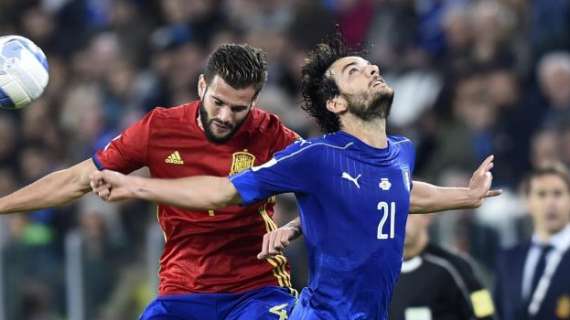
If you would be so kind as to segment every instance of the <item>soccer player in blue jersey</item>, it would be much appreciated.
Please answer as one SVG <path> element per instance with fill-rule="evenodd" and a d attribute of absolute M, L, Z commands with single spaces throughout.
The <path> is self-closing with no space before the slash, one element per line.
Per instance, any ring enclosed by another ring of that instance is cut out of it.
<path fill-rule="evenodd" d="M 377 66 L 362 58 L 347 51 L 339 39 L 321 45 L 311 52 L 303 70 L 302 86 L 304 101 L 303 109 L 315 118 L 327 134 L 318 138 L 297 141 L 266 163 L 228 178 L 207 176 L 170 180 L 151 179 L 127 176 L 108 171 L 98 172 L 92 176 L 92 187 L 99 196 L 110 201 L 137 198 L 188 208 L 216 208 L 230 205 L 254 203 L 276 194 L 288 192 L 295 193 L 300 209 L 300 219 L 309 254 L 310 279 L 308 287 L 304 289 L 289 319 L 387 319 L 392 292 L 399 275 L 402 262 L 405 225 L 408 212 L 429 212 L 479 206 L 485 197 L 497 195 L 498 191 L 490 190 L 491 180 L 492 157 L 487 158 L 473 176 L 467 188 L 443 188 L 420 182 L 412 182 L 415 154 L 412 142 L 404 137 L 388 136 L 386 132 L 386 119 L 390 110 L 394 91 L 383 79 Z"/>

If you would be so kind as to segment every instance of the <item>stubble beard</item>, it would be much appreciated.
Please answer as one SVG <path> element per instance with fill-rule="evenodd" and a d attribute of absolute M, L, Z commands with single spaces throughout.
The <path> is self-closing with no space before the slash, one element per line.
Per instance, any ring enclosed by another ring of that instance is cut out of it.
<path fill-rule="evenodd" d="M 207 139 L 212 142 L 218 144 L 222 144 L 226 142 L 231 139 L 242 124 L 245 120 L 245 118 L 239 123 L 234 126 L 226 135 L 222 136 L 217 136 L 210 127 L 213 125 L 214 119 L 210 119 L 204 106 L 203 100 L 201 100 L 199 108 L 200 121 Z"/>
<path fill-rule="evenodd" d="M 364 121 L 369 121 L 377 119 L 387 119 L 391 109 L 394 95 L 393 90 L 389 92 L 379 92 L 373 97 L 369 99 L 367 94 L 363 95 L 359 100 L 351 96 L 346 96 L 348 103 L 348 112 L 354 115 L 358 118 Z"/>

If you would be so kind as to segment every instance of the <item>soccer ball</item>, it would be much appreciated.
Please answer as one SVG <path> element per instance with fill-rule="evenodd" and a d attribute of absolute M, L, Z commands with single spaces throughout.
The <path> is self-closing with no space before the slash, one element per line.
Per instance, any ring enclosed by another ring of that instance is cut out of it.
<path fill-rule="evenodd" d="M 48 65 L 46 57 L 42 50 L 38 47 L 30 40 L 24 37 L 13 35 L 0 37 L 0 107 L 8 109 L 18 109 L 27 105 L 39 97 L 43 92 L 48 83 L 49 78 L 48 71 Z"/>

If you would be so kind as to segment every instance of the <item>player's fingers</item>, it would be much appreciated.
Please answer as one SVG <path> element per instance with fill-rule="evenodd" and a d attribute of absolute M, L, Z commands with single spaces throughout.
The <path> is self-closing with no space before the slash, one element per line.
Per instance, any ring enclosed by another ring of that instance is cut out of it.
<path fill-rule="evenodd" d="M 280 232 L 278 235 L 274 245 L 274 248 L 277 254 L 280 254 L 285 247 L 286 245 L 287 237 L 286 232 Z"/>
<path fill-rule="evenodd" d="M 263 237 L 261 252 L 258 254 L 257 258 L 261 260 L 266 258 L 268 254 L 269 239 L 269 235 L 267 232 Z"/>
<path fill-rule="evenodd" d="M 110 193 L 109 189 L 98 189 L 96 193 L 97 193 L 97 195 L 103 199 L 107 199 Z"/>
<path fill-rule="evenodd" d="M 503 191 L 502 189 L 492 189 L 494 190 L 489 190 L 485 196 L 486 197 L 495 197 L 501 195 Z"/>
<path fill-rule="evenodd" d="M 492 184 L 493 176 L 491 172 L 486 172 L 485 175 L 484 187 L 487 191 L 488 190 L 490 189 Z"/>
<path fill-rule="evenodd" d="M 93 186 L 94 193 L 95 192 L 108 191 L 110 188 L 111 187 L 104 183 L 99 183 L 95 182 Z"/>
<path fill-rule="evenodd" d="M 276 238 L 278 237 L 280 232 L 278 230 L 270 233 L 269 242 L 269 244 L 268 249 L 269 247 L 268 254 L 270 255 L 274 255 L 278 253 L 278 251 L 276 248 Z"/>
<path fill-rule="evenodd" d="M 476 171 L 476 173 L 480 173 L 479 174 L 483 173 L 487 171 L 486 169 L 491 162 L 493 161 L 494 157 L 494 155 L 490 155 L 484 160 Z"/>
<path fill-rule="evenodd" d="M 94 172 L 90 175 L 90 179 L 91 181 L 95 181 L 99 179 L 102 175 L 100 171 L 96 171 Z"/>

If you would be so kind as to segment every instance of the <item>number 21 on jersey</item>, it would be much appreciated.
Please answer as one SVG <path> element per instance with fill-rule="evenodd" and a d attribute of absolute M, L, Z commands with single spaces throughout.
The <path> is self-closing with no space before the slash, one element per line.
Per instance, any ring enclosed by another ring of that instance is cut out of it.
<path fill-rule="evenodd" d="M 393 239 L 395 236 L 395 219 L 396 205 L 394 201 L 389 203 L 385 202 L 379 202 L 376 208 L 380 211 L 381 219 L 378 225 L 377 234 L 377 239 L 384 240 L 389 239 Z M 384 229 L 389 228 L 389 231 Z M 384 226 L 388 223 L 388 226 Z"/>

